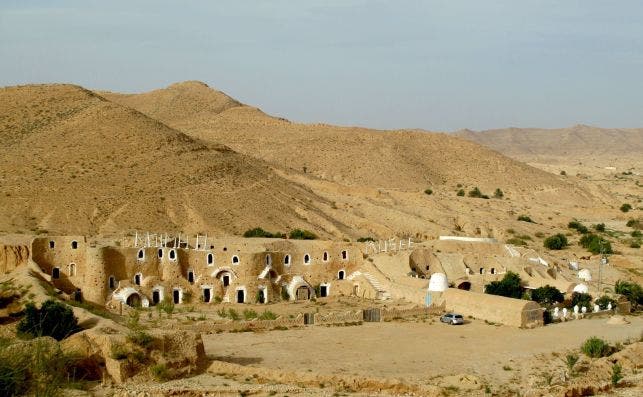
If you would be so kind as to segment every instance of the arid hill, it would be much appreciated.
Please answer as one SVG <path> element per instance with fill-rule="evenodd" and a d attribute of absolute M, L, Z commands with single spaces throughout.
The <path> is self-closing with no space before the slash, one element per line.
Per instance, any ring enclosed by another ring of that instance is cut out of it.
<path fill-rule="evenodd" d="M 312 193 L 278 176 L 262 161 L 239 154 L 225 146 L 197 140 L 133 109 L 119 105 L 80 87 L 69 85 L 34 85 L 0 89 L 0 136 L 4 142 L 0 149 L 0 230 L 29 232 L 47 230 L 52 233 L 95 233 L 131 231 L 135 228 L 146 228 L 158 231 L 181 230 L 239 233 L 257 224 L 272 226 L 296 225 L 310 227 L 293 209 L 315 210 L 310 203 L 324 201 Z"/>
<path fill-rule="evenodd" d="M 472 142 L 451 135 L 408 130 L 388 131 L 294 123 L 271 116 L 198 82 L 184 82 L 143 94 L 121 94 L 91 91 L 72 85 L 35 85 L 0 89 L 0 135 L 5 143 L 0 150 L 0 232 L 30 233 L 45 230 L 57 233 L 111 234 L 137 230 L 203 232 L 219 235 L 237 234 L 254 227 L 283 232 L 299 227 L 309 229 L 326 238 L 340 238 L 408 236 L 430 238 L 442 234 L 489 236 L 506 240 L 509 232 L 546 234 L 571 218 L 592 214 L 597 222 L 618 212 L 617 202 L 603 190 L 590 188 L 575 180 L 536 169 Z M 499 188 L 505 195 L 488 200 L 457 195 L 458 190 L 470 191 L 477 186 L 490 197 Z M 516 222 L 517 214 L 530 214 L 537 223 Z"/>
<path fill-rule="evenodd" d="M 468 130 L 459 131 L 455 134 L 460 137 L 483 145 L 509 156 L 517 158 L 554 157 L 614 156 L 641 155 L 643 151 L 643 129 L 608 129 L 582 125 L 576 125 L 568 128 L 550 129 L 522 128 L 513 128 L 489 130 L 479 132 Z"/>
<path fill-rule="evenodd" d="M 477 185 L 486 189 L 495 189 L 501 180 L 503 189 L 528 192 L 536 186 L 554 189 L 570 188 L 565 182 L 551 175 L 520 163 L 468 141 L 444 134 L 412 131 L 379 131 L 361 128 L 347 128 L 321 124 L 311 125 L 294 123 L 268 116 L 258 109 L 240 104 L 201 83 L 187 82 L 172 85 L 167 88 L 137 95 L 105 94 L 108 98 L 127 106 L 131 106 L 153 118 L 157 118 L 195 138 L 210 142 L 221 142 L 237 151 L 266 160 L 276 166 L 303 171 L 315 177 L 343 184 L 409 190 L 423 189 L 430 186 L 449 184 Z M 175 112 L 170 108 L 175 104 L 179 109 L 188 108 L 208 109 L 197 113 L 192 117 L 185 117 L 183 112 Z M 211 106 L 205 105 L 204 100 L 213 101 Z"/>

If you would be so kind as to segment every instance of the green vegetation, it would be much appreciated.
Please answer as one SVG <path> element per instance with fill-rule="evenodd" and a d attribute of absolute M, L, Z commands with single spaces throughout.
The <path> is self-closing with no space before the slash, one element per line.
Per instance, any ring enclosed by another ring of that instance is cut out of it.
<path fill-rule="evenodd" d="M 632 208 L 631 204 L 627 203 L 625 203 L 621 205 L 620 210 L 625 213 L 629 212 Z"/>
<path fill-rule="evenodd" d="M 615 293 L 622 295 L 630 302 L 635 311 L 638 305 L 643 305 L 643 288 L 638 284 L 634 282 L 630 282 L 622 280 L 618 280 L 615 284 Z"/>
<path fill-rule="evenodd" d="M 643 225 L 639 219 L 631 219 L 627 221 L 626 226 L 629 227 L 636 229 L 641 229 Z"/>
<path fill-rule="evenodd" d="M 574 307 L 574 306 L 578 305 L 579 308 L 583 307 L 583 306 L 589 309 L 591 306 L 593 298 L 590 294 L 585 293 L 573 292 L 572 295 L 571 303 L 570 307 Z"/>
<path fill-rule="evenodd" d="M 601 223 L 593 225 L 593 227 L 596 231 L 601 232 L 605 232 L 606 228 L 605 224 L 604 223 Z"/>
<path fill-rule="evenodd" d="M 154 343 L 154 338 L 149 334 L 141 329 L 136 329 L 130 331 L 127 336 L 127 340 L 134 344 L 144 348 L 148 348 Z"/>
<path fill-rule="evenodd" d="M 517 219 L 519 221 L 527 222 L 530 223 L 534 223 L 534 221 L 529 217 L 531 216 L 525 215 L 519 215 Z"/>
<path fill-rule="evenodd" d="M 612 365 L 611 382 L 613 386 L 617 386 L 618 382 L 623 379 L 622 371 L 622 367 L 620 364 L 616 363 Z"/>
<path fill-rule="evenodd" d="M 464 189 L 459 189 L 457 192 L 457 196 L 461 197 L 465 196 L 465 192 Z"/>
<path fill-rule="evenodd" d="M 256 227 L 258 228 L 250 229 L 244 232 L 243 237 L 248 238 L 284 238 L 287 236 L 283 233 L 277 232 L 274 233 L 266 231 L 260 227 Z"/>
<path fill-rule="evenodd" d="M 568 223 L 568 228 L 577 230 L 578 232 L 582 234 L 586 234 L 589 232 L 588 228 L 578 221 L 576 220 L 575 220 Z"/>
<path fill-rule="evenodd" d="M 583 236 L 580 240 L 579 244 L 585 248 L 589 251 L 594 254 L 602 253 L 609 254 L 613 253 L 611 243 L 602 237 L 591 233 Z"/>
<path fill-rule="evenodd" d="M 489 196 L 482 193 L 478 187 L 474 187 L 471 191 L 468 192 L 468 196 L 474 198 L 478 198 L 489 199 Z"/>
<path fill-rule="evenodd" d="M 251 309 L 246 309 L 243 311 L 243 315 L 245 320 L 250 320 L 258 318 L 256 317 L 258 316 L 256 311 Z"/>
<path fill-rule="evenodd" d="M 522 291 L 521 280 L 519 276 L 515 273 L 511 272 L 507 272 L 501 281 L 494 281 L 490 283 L 485 286 L 485 293 L 490 294 L 497 295 L 519 299 L 522 297 Z"/>
<path fill-rule="evenodd" d="M 607 356 L 611 354 L 612 350 L 606 341 L 596 337 L 591 337 L 585 341 L 581 347 L 582 352 L 589 357 L 594 358 L 599 358 Z"/>
<path fill-rule="evenodd" d="M 630 243 L 629 247 L 632 248 L 640 248 L 641 246 L 641 242 L 638 240 L 632 240 Z"/>
<path fill-rule="evenodd" d="M 560 250 L 566 247 L 568 243 L 566 236 L 559 233 L 552 236 L 546 238 L 543 243 L 544 247 L 545 247 L 551 250 Z"/>
<path fill-rule="evenodd" d="M 33 337 L 46 336 L 50 336 L 57 340 L 61 340 L 70 335 L 80 330 L 77 318 L 73 315 L 73 311 L 69 306 L 51 299 L 43 303 L 39 310 L 32 302 L 27 304 L 25 310 L 25 315 L 19 323 L 17 327 L 17 331 L 20 335 Z"/>
<path fill-rule="evenodd" d="M 369 236 L 365 237 L 361 237 L 357 239 L 357 242 L 365 242 L 374 241 L 376 240 L 372 237 Z"/>
<path fill-rule="evenodd" d="M 502 198 L 504 197 L 504 193 L 503 192 L 500 188 L 496 188 L 496 190 L 494 192 L 494 198 Z"/>
<path fill-rule="evenodd" d="M 170 379 L 169 371 L 166 365 L 164 364 L 159 363 L 154 365 L 150 367 L 150 373 L 155 380 L 159 381 L 165 381 Z"/>
<path fill-rule="evenodd" d="M 608 296 L 604 295 L 596 300 L 594 304 L 597 304 L 601 310 L 605 310 L 607 309 L 609 304 L 611 303 L 612 307 L 616 307 L 616 301 L 611 298 Z"/>
<path fill-rule="evenodd" d="M 531 299 L 537 302 L 542 305 L 551 305 L 555 303 L 564 301 L 564 294 L 556 288 L 549 285 L 547 285 L 533 290 L 531 293 Z"/>
<path fill-rule="evenodd" d="M 570 353 L 568 354 L 567 354 L 565 359 L 565 363 L 568 369 L 570 375 L 573 375 L 575 371 L 574 372 L 574 368 L 579 359 L 578 355 L 574 353 Z"/>
<path fill-rule="evenodd" d="M 36 396 L 50 396 L 54 397 L 66 395 L 63 389 L 82 388 L 84 381 L 95 380 L 91 372 L 93 368 L 87 368 L 76 355 L 66 353 L 58 346 L 50 343 L 45 339 L 36 339 L 29 342 L 12 343 L 7 341 L 0 346 L 0 395 L 7 396 L 29 395 Z"/>
<path fill-rule="evenodd" d="M 240 316 L 237 311 L 229 307 L 228 313 L 228 317 L 232 319 L 234 321 L 238 321 L 240 318 Z"/>
<path fill-rule="evenodd" d="M 561 170 L 560 173 L 561 176 L 566 176 L 567 174 L 565 170 Z"/>
<path fill-rule="evenodd" d="M 274 313 L 270 311 L 264 311 L 259 317 L 260 320 L 275 320 L 277 317 L 278 316 Z"/>
<path fill-rule="evenodd" d="M 429 188 L 428 188 L 423 192 L 428 195 L 429 195 L 433 194 L 433 190 Z"/>
<path fill-rule="evenodd" d="M 160 318 L 161 312 L 165 312 L 167 314 L 168 318 L 171 317 L 173 312 L 175 308 L 175 304 L 174 303 L 170 297 L 166 296 L 163 301 L 158 303 L 156 307 Z"/>
<path fill-rule="evenodd" d="M 295 229 L 290 232 L 289 237 L 290 239 L 305 240 L 312 240 L 317 239 L 317 237 L 313 232 L 306 230 L 299 229 Z"/>
<path fill-rule="evenodd" d="M 643 233 L 639 230 L 633 230 L 630 234 L 631 236 L 635 238 L 639 238 L 643 236 Z"/>

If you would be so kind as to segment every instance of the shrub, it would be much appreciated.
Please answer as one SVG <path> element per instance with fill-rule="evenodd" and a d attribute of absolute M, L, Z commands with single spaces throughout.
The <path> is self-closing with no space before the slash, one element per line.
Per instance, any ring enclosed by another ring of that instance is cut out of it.
<path fill-rule="evenodd" d="M 424 192 L 425 194 L 430 195 L 433 193 L 433 190 L 429 188 L 427 188 Z"/>
<path fill-rule="evenodd" d="M 636 309 L 638 305 L 643 304 L 643 288 L 638 284 L 634 282 L 630 282 L 621 280 L 618 280 L 615 284 L 615 293 L 622 295 L 631 303 L 633 309 Z"/>
<path fill-rule="evenodd" d="M 317 237 L 313 232 L 306 230 L 299 229 L 295 229 L 290 232 L 289 237 L 290 239 L 307 240 L 312 240 L 317 239 Z"/>
<path fill-rule="evenodd" d="M 604 223 L 601 223 L 593 225 L 593 227 L 596 231 L 601 232 L 605 232 L 606 228 L 605 224 Z"/>
<path fill-rule="evenodd" d="M 621 365 L 617 363 L 616 363 L 612 365 L 611 382 L 613 386 L 617 386 L 620 380 L 624 379 L 623 378 Z"/>
<path fill-rule="evenodd" d="M 166 313 L 168 317 L 172 317 L 171 316 L 175 308 L 175 305 L 171 298 L 170 298 L 166 296 L 163 301 L 157 304 L 157 309 L 159 312 L 159 316 L 161 311 L 163 311 Z"/>
<path fill-rule="evenodd" d="M 489 197 L 487 195 L 483 194 L 482 193 L 478 187 L 474 187 L 471 191 L 468 192 L 468 196 L 474 198 L 478 198 L 489 199 Z"/>
<path fill-rule="evenodd" d="M 257 312 L 251 309 L 247 309 L 243 311 L 243 315 L 245 320 L 249 320 L 257 318 Z"/>
<path fill-rule="evenodd" d="M 465 191 L 462 189 L 461 189 L 457 191 L 457 196 L 461 197 L 464 196 L 465 196 Z"/>
<path fill-rule="evenodd" d="M 147 348 L 151 346 L 154 340 L 154 339 L 151 335 L 140 329 L 138 330 L 133 330 L 128 333 L 127 338 L 130 342 L 144 348 Z"/>
<path fill-rule="evenodd" d="M 567 239 L 565 235 L 559 233 L 555 235 L 548 237 L 544 240 L 544 247 L 545 247 L 551 250 L 560 250 L 562 249 L 568 245 L 568 243 Z"/>
<path fill-rule="evenodd" d="M 531 299 L 537 302 L 542 305 L 549 305 L 553 304 L 557 302 L 562 302 L 564 299 L 564 294 L 556 288 L 549 285 L 547 285 L 533 290 L 531 294 Z"/>
<path fill-rule="evenodd" d="M 635 238 L 639 238 L 643 236 L 643 233 L 639 230 L 635 230 L 631 232 L 630 235 Z"/>
<path fill-rule="evenodd" d="M 572 307 L 578 305 L 579 308 L 583 307 L 583 306 L 589 309 L 591 305 L 593 299 L 591 295 L 586 293 L 573 292 L 572 294 L 571 305 Z"/>
<path fill-rule="evenodd" d="M 111 358 L 118 360 L 124 359 L 128 357 L 129 352 L 125 346 L 121 344 L 114 344 L 111 346 L 111 350 L 110 354 Z"/>
<path fill-rule="evenodd" d="M 46 336 L 50 336 L 57 340 L 61 340 L 70 335 L 80 330 L 78 326 L 78 321 L 70 307 L 53 299 L 49 299 L 43 303 L 41 308 L 37 309 L 33 303 L 27 303 L 25 310 L 25 315 L 18 325 L 17 330 L 19 334 L 26 335 L 33 337 Z"/>
<path fill-rule="evenodd" d="M 230 308 L 228 311 L 228 317 L 235 321 L 239 320 L 240 319 L 240 315 L 234 309 Z"/>
<path fill-rule="evenodd" d="M 518 216 L 517 220 L 520 221 L 532 223 L 534 223 L 534 221 L 529 217 L 531 216 L 525 215 L 522 215 Z"/>
<path fill-rule="evenodd" d="M 506 241 L 507 244 L 517 245 L 526 246 L 527 244 L 524 240 L 517 237 L 514 237 L 507 240 Z"/>
<path fill-rule="evenodd" d="M 361 237 L 357 239 L 357 242 L 363 242 L 374 241 L 376 240 L 372 237 L 368 236 L 369 237 Z"/>
<path fill-rule="evenodd" d="M 270 311 L 264 311 L 259 317 L 260 320 L 275 320 L 277 317 L 278 316 L 274 313 Z"/>
<path fill-rule="evenodd" d="M 166 365 L 164 364 L 159 363 L 154 365 L 150 367 L 150 373 L 155 380 L 160 381 L 164 381 L 169 379 L 170 378 L 168 369 Z"/>
<path fill-rule="evenodd" d="M 244 232 L 243 237 L 248 238 L 285 238 L 285 234 L 279 232 L 273 233 L 265 230 L 259 227 L 256 227 L 258 228 L 250 229 Z"/>
<path fill-rule="evenodd" d="M 637 219 L 631 219 L 627 221 L 626 226 L 629 227 L 636 229 L 641 229 L 641 221 Z"/>
<path fill-rule="evenodd" d="M 582 224 L 578 221 L 575 220 L 568 223 L 568 228 L 574 229 L 578 231 L 579 233 L 584 234 L 588 233 L 589 231 L 587 227 Z"/>
<path fill-rule="evenodd" d="M 570 374 L 574 374 L 574 367 L 578 361 L 579 360 L 579 356 L 574 353 L 570 353 L 566 355 L 565 362 Z"/>
<path fill-rule="evenodd" d="M 581 347 L 581 351 L 588 356 L 592 358 L 599 358 L 604 357 L 610 355 L 611 349 L 607 342 L 599 338 L 595 337 L 591 337 L 585 341 Z"/>
<path fill-rule="evenodd" d="M 605 295 L 596 300 L 595 302 L 599 307 L 599 308 L 603 310 L 607 309 L 609 304 L 611 303 L 612 307 L 616 307 L 616 302 L 611 298 Z"/>
<path fill-rule="evenodd" d="M 632 208 L 632 207 L 629 203 L 625 203 L 621 205 L 620 210 L 625 213 L 629 212 Z"/>
<path fill-rule="evenodd" d="M 613 253 L 611 243 L 603 238 L 597 235 L 589 233 L 583 236 L 580 240 L 579 244 L 585 248 L 589 251 L 594 254 L 602 253 L 609 254 Z"/>
<path fill-rule="evenodd" d="M 632 240 L 630 243 L 629 247 L 632 248 L 640 248 L 641 246 L 641 245 L 640 241 L 636 240 Z"/>
<path fill-rule="evenodd" d="M 503 192 L 500 188 L 496 188 L 496 190 L 494 192 L 494 198 L 500 198 L 504 197 L 504 193 Z"/>
<path fill-rule="evenodd" d="M 522 291 L 521 280 L 519 276 L 515 273 L 511 272 L 507 272 L 501 281 L 494 281 L 490 283 L 485 286 L 485 293 L 490 294 L 520 299 L 522 295 Z"/>
<path fill-rule="evenodd" d="M 561 170 L 560 173 L 561 176 L 566 176 L 567 174 L 565 170 Z"/>
<path fill-rule="evenodd" d="M 18 346 L 10 343 L 0 347 L 0 395 L 5 396 L 30 395 L 37 396 L 62 396 L 65 388 L 78 387 L 78 382 L 100 379 L 100 369 L 88 367 L 86 363 L 81 363 L 76 355 L 65 353 L 59 346 L 50 344 L 46 340 L 38 339 L 30 343 Z"/>

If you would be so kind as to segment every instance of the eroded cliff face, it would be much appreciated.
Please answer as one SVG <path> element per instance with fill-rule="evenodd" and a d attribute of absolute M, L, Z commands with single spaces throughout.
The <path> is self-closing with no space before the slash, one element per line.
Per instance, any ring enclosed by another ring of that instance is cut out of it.
<path fill-rule="evenodd" d="M 24 245 L 8 245 L 0 244 L 0 274 L 4 274 L 8 273 L 12 271 L 18 267 L 27 264 L 29 256 L 29 248 Z"/>

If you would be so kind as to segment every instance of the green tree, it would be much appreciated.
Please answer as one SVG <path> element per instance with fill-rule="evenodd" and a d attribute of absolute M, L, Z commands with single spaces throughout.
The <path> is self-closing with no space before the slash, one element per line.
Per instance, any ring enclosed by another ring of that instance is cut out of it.
<path fill-rule="evenodd" d="M 622 295 L 628 299 L 631 304 L 633 309 L 636 309 L 638 305 L 643 305 L 643 288 L 639 284 L 622 280 L 618 280 L 615 284 L 615 293 Z"/>
<path fill-rule="evenodd" d="M 490 294 L 497 295 L 519 299 L 522 297 L 522 289 L 521 280 L 518 274 L 511 272 L 507 272 L 501 281 L 494 281 L 490 283 L 485 286 L 485 293 Z"/>
<path fill-rule="evenodd" d="M 17 328 L 18 333 L 35 337 L 46 336 L 50 336 L 57 340 L 61 340 L 70 335 L 80 330 L 78 326 L 78 321 L 70 307 L 53 299 L 49 299 L 43 303 L 39 310 L 33 303 L 28 303 L 25 308 L 25 315 L 18 325 Z"/>
<path fill-rule="evenodd" d="M 564 299 L 564 294 L 556 288 L 549 285 L 547 285 L 533 290 L 531 294 L 531 298 L 535 301 L 542 305 L 549 305 L 553 304 L 557 302 L 562 302 Z"/>
<path fill-rule="evenodd" d="M 567 246 L 568 242 L 566 236 L 559 233 L 552 236 L 546 238 L 543 243 L 545 247 L 551 250 L 560 250 Z"/>
<path fill-rule="evenodd" d="M 580 239 L 579 244 L 585 248 L 589 251 L 594 254 L 602 253 L 609 254 L 613 253 L 611 243 L 607 240 L 602 237 L 595 234 L 590 233 L 585 235 Z"/>
<path fill-rule="evenodd" d="M 572 294 L 571 305 L 573 307 L 577 305 L 578 305 L 579 308 L 583 307 L 583 306 L 589 309 L 591 305 L 593 299 L 591 295 L 586 293 L 573 292 Z"/>

